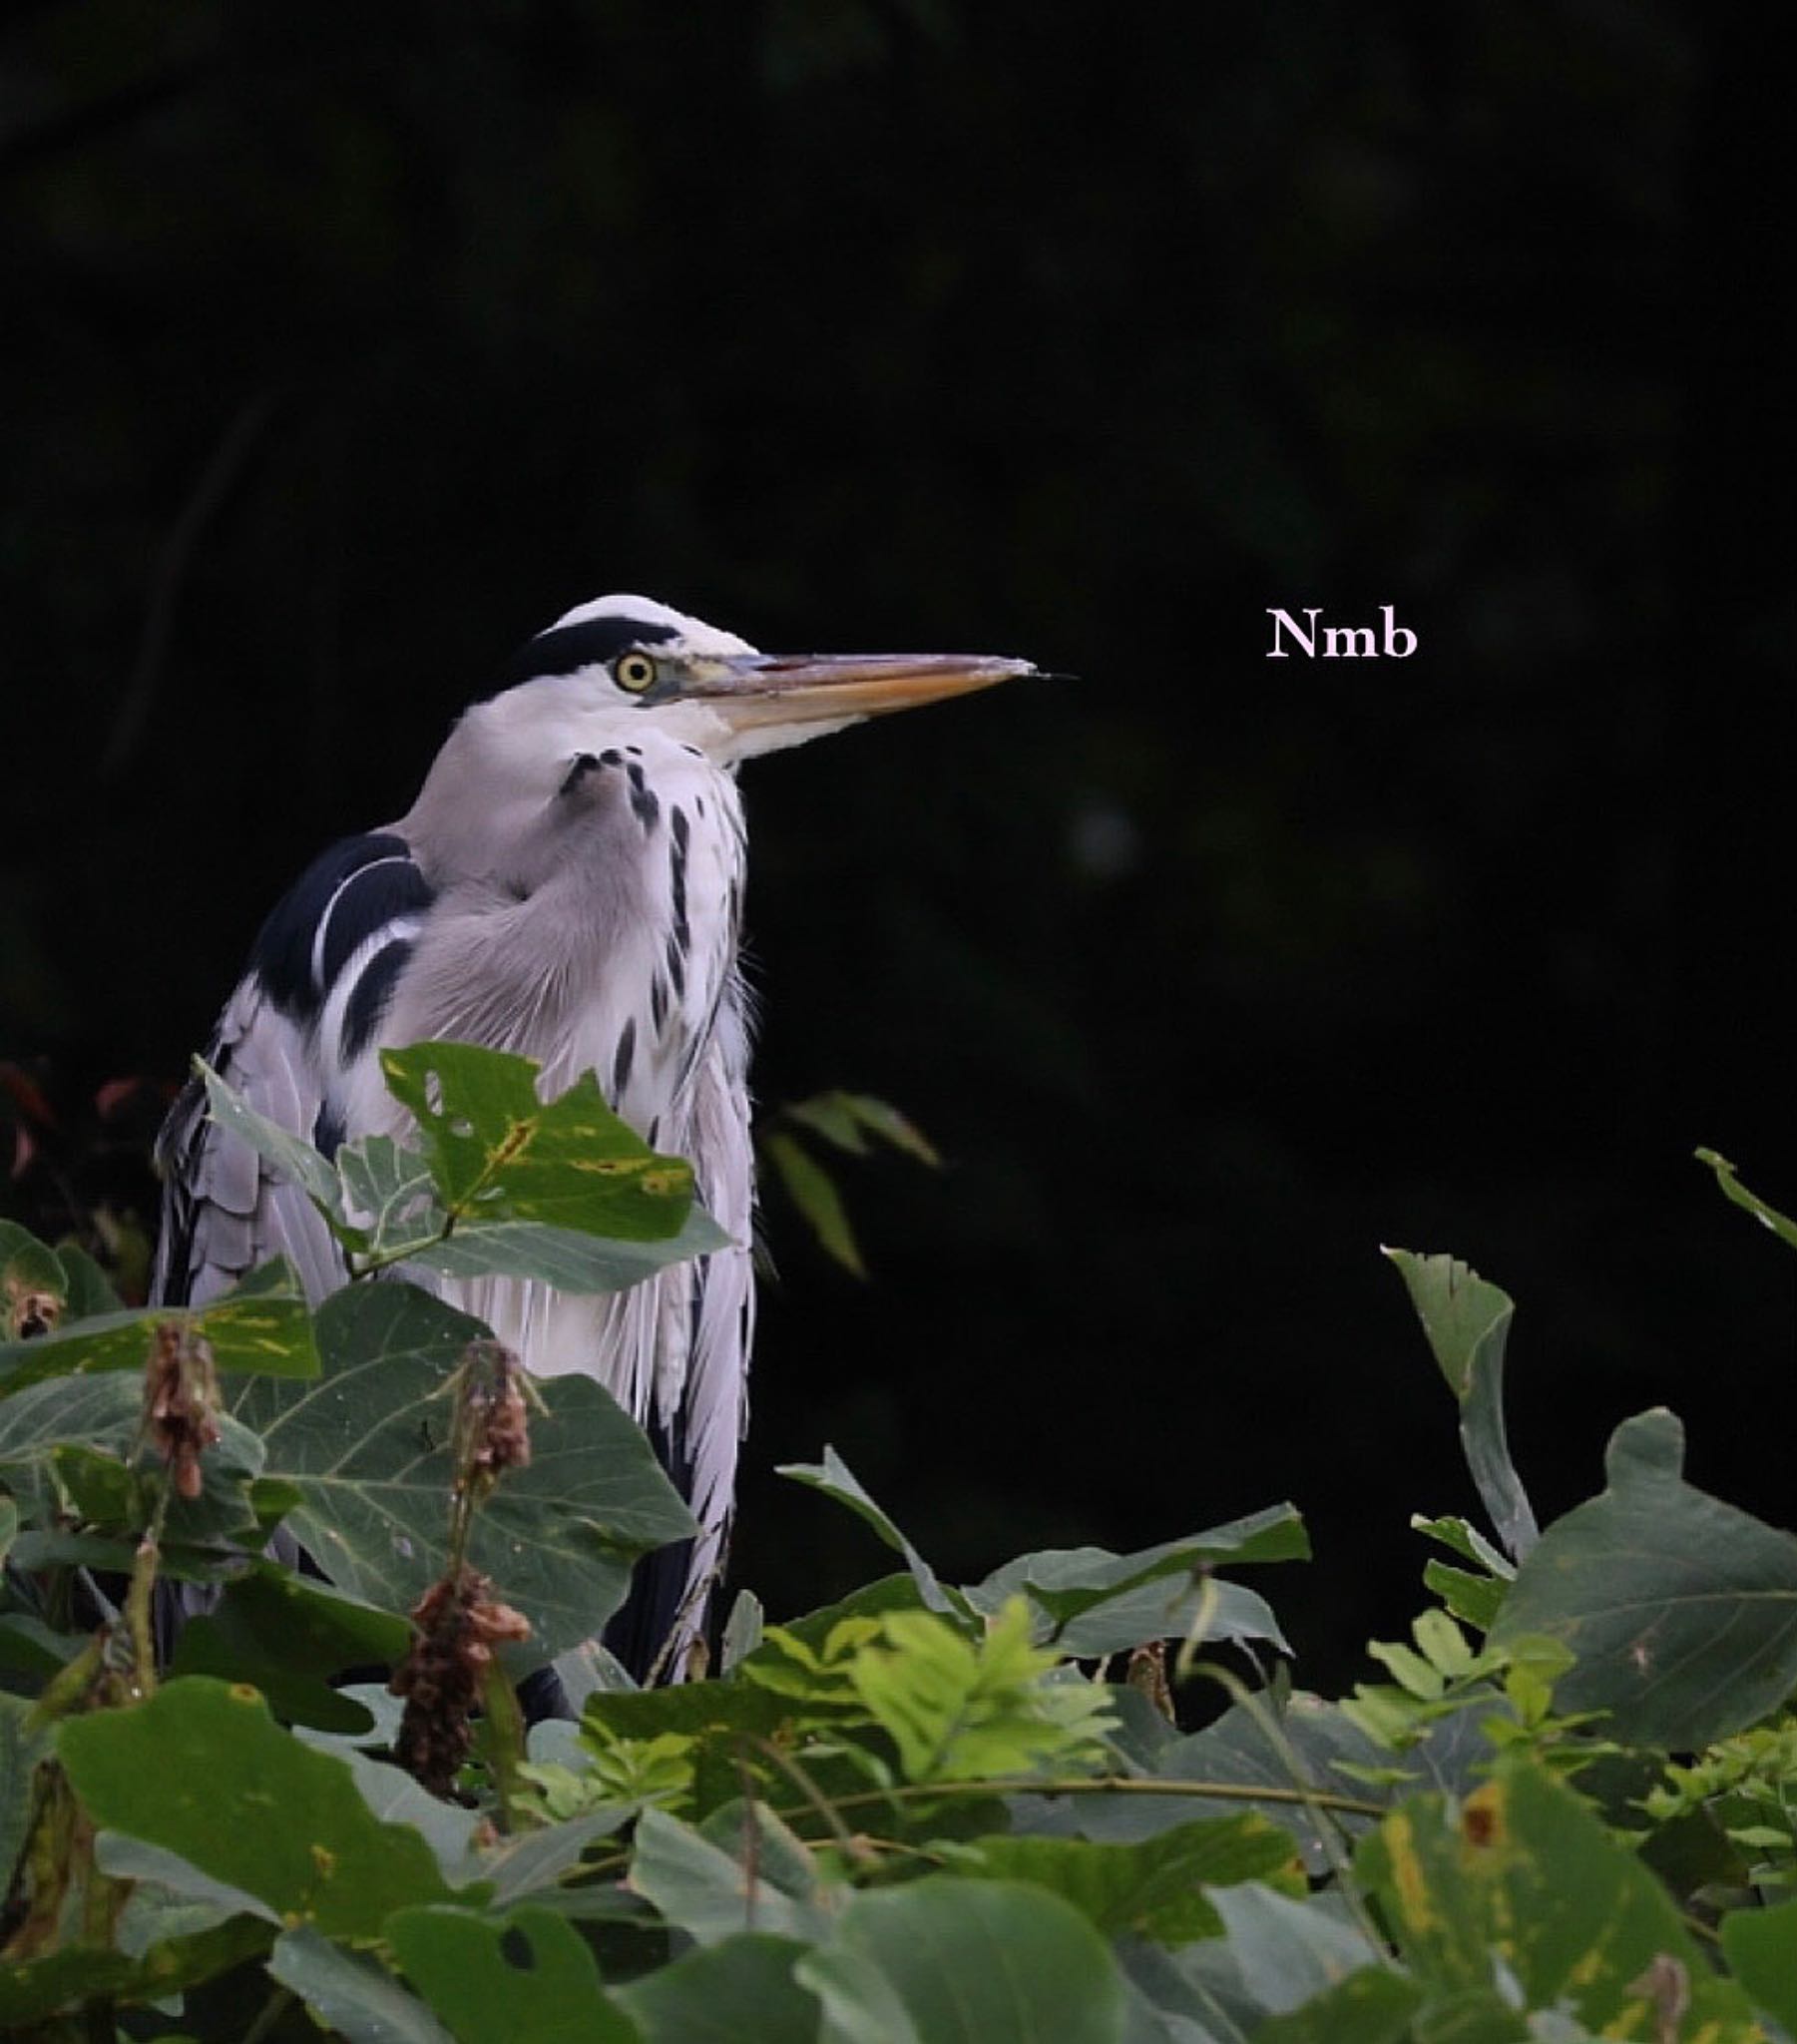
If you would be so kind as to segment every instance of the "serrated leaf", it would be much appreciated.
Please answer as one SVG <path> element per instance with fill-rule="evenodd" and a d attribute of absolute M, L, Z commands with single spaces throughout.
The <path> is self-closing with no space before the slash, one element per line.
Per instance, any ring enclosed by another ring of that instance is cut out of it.
<path fill-rule="evenodd" d="M 605 1993 L 593 1955 L 577 1930 L 559 1916 L 543 1908 L 523 1907 L 496 1921 L 463 1909 L 439 1906 L 402 1908 L 387 1923 L 386 1936 L 409 1982 L 461 2044 L 640 2044 L 641 2032 L 629 2016 Z"/>
<path fill-rule="evenodd" d="M 1519 1562 L 1539 1537 L 1534 1513 L 1508 1452 L 1503 1409 L 1503 1373 L 1506 1342 L 1515 1307 L 1509 1296 L 1454 1258 L 1387 1249 L 1385 1253 L 1403 1278 L 1437 1361 L 1461 1408 L 1460 1430 L 1468 1464 L 1503 1547 Z"/>
<path fill-rule="evenodd" d="M 1576 1663 L 1556 1688 L 1557 1707 L 1565 1712 L 1607 1711 L 1606 1731 L 1631 1744 L 1695 1750 L 1757 1721 L 1797 1687 L 1797 1539 L 1687 1485 L 1682 1478 L 1683 1428 L 1674 1415 L 1660 1407 L 1626 1421 L 1612 1435 L 1606 1455 L 1607 1488 L 1552 1525 L 1511 1586 L 1491 1638 L 1500 1647 L 1532 1634 L 1555 1638 L 1572 1651 Z"/>
<path fill-rule="evenodd" d="M 1109 1948 L 1087 1919 L 1058 1895 L 1020 1883 L 972 1881 L 938 1873 L 901 1887 L 858 1894 L 844 1912 L 833 1946 L 799 1960 L 795 1976 L 822 2000 L 836 2038 L 868 2038 L 892 2034 L 882 2024 L 891 2005 L 902 2011 L 916 2044 L 1121 2044 L 1124 2006 L 1123 1982 Z M 840 1955 L 852 1962 L 848 1967 L 831 1963 Z"/>
<path fill-rule="evenodd" d="M 448 1445 L 451 1411 L 443 1388 L 481 1324 L 407 1284 L 391 1281 L 345 1288 L 328 1299 L 316 1318 L 323 1374 L 309 1387 L 254 1380 L 236 1391 L 231 1410 L 261 1434 L 267 1451 L 266 1473 L 288 1479 L 303 1495 L 286 1524 L 339 1588 L 386 1611 L 408 1611 L 445 1566 L 452 1465 Z M 475 1518 L 468 1557 L 533 1624 L 528 1661 L 550 1659 L 598 1630 L 623 1602 L 636 1557 L 693 1532 L 693 1522 L 639 1430 L 599 1384 L 582 1376 L 561 1376 L 541 1383 L 546 1410 L 532 1418 L 532 1462 L 508 1475 Z"/>
<path fill-rule="evenodd" d="M 799 1142 L 784 1132 L 768 1135 L 761 1144 L 764 1157 L 825 1253 L 854 1277 L 865 1278 L 868 1274 L 834 1179 Z"/>
<path fill-rule="evenodd" d="M 393 1908 L 450 1897 L 428 1844 L 411 1828 L 380 1823 L 367 1809 L 344 1761 L 309 1748 L 277 1727 L 258 1691 L 202 1677 L 169 1682 L 144 1704 L 66 1720 L 58 1730 L 58 1753 L 81 1800 L 98 1823 L 180 1854 L 203 1872 L 257 1897 L 288 1923 L 312 1922 L 325 1935 L 376 1936 Z"/>

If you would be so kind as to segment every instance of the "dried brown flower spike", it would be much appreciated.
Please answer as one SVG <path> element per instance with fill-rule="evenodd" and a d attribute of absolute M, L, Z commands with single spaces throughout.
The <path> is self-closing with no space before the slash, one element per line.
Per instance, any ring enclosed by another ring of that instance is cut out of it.
<path fill-rule="evenodd" d="M 221 1402 L 211 1346 L 187 1319 L 171 1318 L 158 1324 L 145 1374 L 144 1432 L 167 1460 L 177 1494 L 190 1500 L 200 1496 L 204 1482 L 200 1454 L 222 1438 L 216 1418 Z"/>
<path fill-rule="evenodd" d="M 447 1795 L 473 1745 L 472 1716 L 497 1644 L 528 1640 L 531 1625 L 517 1610 L 493 1600 L 491 1579 L 465 1564 L 431 1586 L 410 1614 L 420 1633 L 390 1681 L 390 1691 L 406 1699 L 394 1756 L 426 1788 Z"/>

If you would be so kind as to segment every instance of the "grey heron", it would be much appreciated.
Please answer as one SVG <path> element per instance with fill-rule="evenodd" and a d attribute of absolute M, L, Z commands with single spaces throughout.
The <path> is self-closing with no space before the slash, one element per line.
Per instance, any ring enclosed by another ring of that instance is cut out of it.
<path fill-rule="evenodd" d="M 329 1153 L 349 1136 L 404 1132 L 405 1115 L 380 1076 L 380 1048 L 449 1037 L 535 1058 L 546 1097 L 594 1071 L 614 1108 L 654 1146 L 691 1161 L 698 1196 L 734 1244 L 612 1296 L 571 1296 L 516 1279 L 436 1280 L 441 1294 L 482 1320 L 539 1375 L 578 1371 L 597 1377 L 644 1426 L 701 1527 L 687 1554 L 650 1558 L 610 1639 L 639 1676 L 656 1663 L 679 1670 L 700 1633 L 728 1536 L 754 1318 L 749 1065 L 751 1013 L 737 962 L 747 853 L 737 766 L 880 714 L 937 701 L 1034 671 L 1022 660 L 950 656 L 762 656 L 741 639 L 640 596 L 611 595 L 570 610 L 514 657 L 500 692 L 464 712 L 436 757 L 411 807 L 395 824 L 338 842 L 316 859 L 267 918 L 217 1028 L 208 1059 L 256 1109 Z M 192 1087 L 172 1112 L 158 1148 L 167 1187 L 155 1295 L 166 1302 L 204 1303 L 277 1252 L 289 1256 L 314 1300 L 344 1280 L 340 1255 L 305 1195 L 205 1114 L 204 1094 Z"/>

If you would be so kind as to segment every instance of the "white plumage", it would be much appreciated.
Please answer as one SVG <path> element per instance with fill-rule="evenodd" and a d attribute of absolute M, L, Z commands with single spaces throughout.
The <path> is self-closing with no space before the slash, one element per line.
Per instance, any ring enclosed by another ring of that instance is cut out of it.
<path fill-rule="evenodd" d="M 690 1159 L 698 1197 L 734 1244 L 610 1297 L 578 1297 L 516 1279 L 437 1280 L 443 1296 L 484 1320 L 540 1374 L 592 1373 L 646 1426 L 703 1529 L 689 1555 L 641 1584 L 615 1641 L 635 1667 L 683 1665 L 722 1565 L 743 1423 L 753 1316 L 749 1014 L 737 963 L 747 847 L 735 769 L 741 759 L 839 729 L 866 716 L 982 686 L 1028 670 L 1022 662 L 934 657 L 764 659 L 743 641 L 642 597 L 611 596 L 569 612 L 513 661 L 509 688 L 466 712 L 437 756 L 409 812 L 387 829 L 347 840 L 323 853 L 269 917 L 219 1025 L 209 1058 L 255 1109 L 330 1151 L 347 1136 L 408 1130 L 379 1070 L 379 1049 L 446 1037 L 521 1053 L 541 1063 L 546 1098 L 593 1071 L 616 1108 L 656 1148 Z M 203 1302 L 278 1252 L 289 1255 L 314 1298 L 343 1281 L 341 1258 L 305 1197 L 206 1116 L 192 1088 L 171 1117 L 160 1148 L 168 1182 L 156 1295 Z"/>

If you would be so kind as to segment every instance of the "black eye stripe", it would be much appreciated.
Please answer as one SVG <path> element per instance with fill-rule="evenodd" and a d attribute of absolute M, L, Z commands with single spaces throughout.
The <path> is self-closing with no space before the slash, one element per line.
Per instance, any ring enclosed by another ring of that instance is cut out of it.
<path fill-rule="evenodd" d="M 509 662 L 500 679 L 506 687 L 535 679 L 569 674 L 589 666 L 608 666 L 621 655 L 637 647 L 663 644 L 677 637 L 675 628 L 648 620 L 613 615 L 555 628 L 527 643 Z"/>

